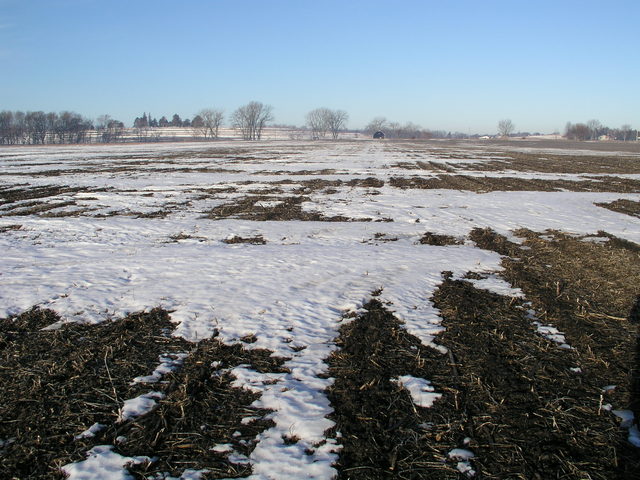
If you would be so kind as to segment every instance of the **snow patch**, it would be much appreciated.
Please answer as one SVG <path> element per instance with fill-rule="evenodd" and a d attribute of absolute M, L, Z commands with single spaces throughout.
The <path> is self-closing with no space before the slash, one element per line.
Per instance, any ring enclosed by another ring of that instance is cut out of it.
<path fill-rule="evenodd" d="M 87 459 L 79 462 L 68 464 L 62 467 L 62 471 L 67 475 L 68 480 L 93 480 L 97 479 L 106 480 L 132 480 L 134 477 L 128 473 L 125 467 L 129 464 L 138 464 L 152 461 L 149 457 L 143 456 L 129 457 L 125 457 L 113 452 L 113 446 L 104 445 L 94 447 L 87 452 Z"/>
<path fill-rule="evenodd" d="M 391 380 L 396 383 L 397 383 L 409 391 L 410 394 L 414 403 L 419 406 L 428 408 L 432 407 L 434 402 L 443 395 L 439 393 L 435 393 L 435 390 L 430 381 L 421 378 L 413 377 L 409 375 L 405 375 Z"/>
<path fill-rule="evenodd" d="M 123 422 L 143 415 L 149 412 L 155 408 L 157 404 L 157 401 L 163 399 L 165 395 L 161 392 L 152 391 L 141 395 L 135 398 L 126 400 L 120 410 L 117 422 Z"/>

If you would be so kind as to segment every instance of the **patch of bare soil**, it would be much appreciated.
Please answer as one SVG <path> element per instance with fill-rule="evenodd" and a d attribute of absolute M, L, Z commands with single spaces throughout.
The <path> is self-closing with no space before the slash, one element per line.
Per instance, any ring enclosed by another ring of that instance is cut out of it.
<path fill-rule="evenodd" d="M 206 237 L 199 236 L 195 236 L 184 232 L 180 232 L 180 233 L 169 236 L 169 240 L 165 243 L 177 243 L 184 240 L 195 240 L 201 242 L 207 241 Z"/>
<path fill-rule="evenodd" d="M 22 225 L 16 224 L 11 224 L 13 225 L 8 225 L 0 227 L 0 234 L 3 233 L 10 231 L 14 231 L 19 230 L 22 228 Z"/>
<path fill-rule="evenodd" d="M 419 243 L 422 244 L 437 246 L 441 246 L 460 245 L 464 243 L 461 240 L 449 235 L 437 234 L 431 232 L 427 232 L 420 238 Z"/>
<path fill-rule="evenodd" d="M 595 205 L 605 208 L 609 209 L 616 212 L 640 218 L 640 202 L 626 199 L 619 199 L 609 203 L 598 203 Z"/>
<path fill-rule="evenodd" d="M 234 452 L 248 457 L 255 447 L 258 435 L 274 423 L 263 418 L 271 411 L 250 407 L 260 395 L 246 390 L 232 387 L 233 377 L 227 370 L 242 364 L 262 373 L 272 372 L 281 373 L 285 371 L 282 367 L 283 360 L 271 357 L 269 350 L 245 350 L 241 345 L 227 346 L 214 339 L 200 342 L 187 359 L 179 372 L 169 375 L 169 383 L 165 389 L 167 395 L 155 410 L 140 418 L 121 424 L 115 424 L 101 436 L 113 444 L 117 438 L 124 436 L 127 441 L 118 444 L 118 451 L 127 456 L 145 455 L 158 458 L 153 463 L 129 467 L 132 473 L 147 476 L 166 472 L 178 477 L 184 469 L 207 469 L 208 473 L 203 478 L 229 478 L 244 477 L 252 473 L 250 465 L 233 463 L 228 457 L 229 452 L 217 452 L 211 449 L 217 445 L 227 444 L 232 446 Z"/>
<path fill-rule="evenodd" d="M 372 221 L 372 219 L 353 219 L 342 216 L 325 216 L 318 212 L 302 210 L 302 203 L 310 200 L 309 197 L 303 196 L 278 197 L 264 196 L 247 196 L 235 200 L 234 202 L 217 206 L 206 214 L 205 218 L 216 220 L 226 218 L 233 218 L 257 221 L 289 221 L 293 220 L 304 221 L 319 221 L 338 222 L 361 221 Z"/>
<path fill-rule="evenodd" d="M 69 214 L 68 212 L 59 213 L 50 211 L 57 209 L 77 205 L 74 200 L 55 198 L 59 196 L 73 196 L 75 193 L 92 191 L 91 189 L 80 187 L 67 187 L 53 186 L 31 187 L 14 186 L 10 187 L 0 187 L 0 216 L 19 216 L 30 215 L 53 216 L 63 216 Z"/>
<path fill-rule="evenodd" d="M 280 185 L 288 184 L 289 185 L 298 185 L 300 186 L 291 191 L 299 195 L 306 195 L 318 191 L 323 191 L 326 193 L 336 193 L 335 187 L 345 186 L 357 187 L 380 188 L 384 186 L 384 181 L 373 177 L 368 177 L 363 179 L 359 178 L 355 178 L 348 181 L 336 180 L 329 180 L 320 178 L 316 179 L 299 181 L 292 179 L 281 180 L 273 183 Z"/>
<path fill-rule="evenodd" d="M 232 378 L 227 369 L 244 363 L 260 371 L 281 371 L 281 360 L 270 357 L 270 352 L 258 350 L 245 351 L 241 346 L 226 346 L 215 340 L 204 341 L 196 346 L 170 336 L 173 326 L 166 311 L 158 310 L 95 326 L 68 324 L 56 330 L 40 330 L 60 319 L 51 311 L 34 309 L 15 318 L 0 320 L 0 446 L 0 471 L 9 478 L 49 479 L 64 477 L 59 469 L 62 465 L 85 458 L 85 452 L 94 445 L 115 444 L 115 451 L 124 455 L 150 455 L 154 463 L 130 467 L 139 479 L 142 473 L 168 472 L 177 475 L 186 468 L 208 468 L 211 472 L 206 478 L 228 478 L 249 474 L 249 467 L 232 463 L 222 454 L 209 450 L 217 443 L 230 443 L 238 453 L 248 455 L 253 448 L 256 435 L 271 424 L 262 418 L 266 412 L 250 408 L 256 395 L 231 386 Z M 166 395 L 156 409 L 142 417 L 125 421 L 117 421 L 124 401 L 150 391 L 158 391 Z M 150 375 L 159 363 L 159 355 L 188 353 L 181 370 L 164 376 L 160 383 L 132 383 L 133 378 Z M 95 437 L 76 438 L 96 422 L 105 426 Z M 255 421 L 244 424 L 241 418 L 255 416 Z"/>
<path fill-rule="evenodd" d="M 436 176 L 426 177 L 415 176 L 411 177 L 391 177 L 390 185 L 403 189 L 441 189 L 466 190 L 481 193 L 497 191 L 560 191 L 636 193 L 640 192 L 640 181 L 631 179 L 612 176 L 602 177 L 594 177 L 581 181 L 530 179 L 511 177 L 485 177 L 465 175 L 447 175 L 441 174 Z"/>
<path fill-rule="evenodd" d="M 270 170 L 261 170 L 254 173 L 260 175 L 289 175 L 302 176 L 325 175 L 335 175 L 339 173 L 334 169 L 321 169 L 317 170 L 276 170 L 278 171 Z"/>
<path fill-rule="evenodd" d="M 479 479 L 635 479 L 640 468 L 640 457 L 608 406 L 638 410 L 640 386 L 640 338 L 636 334 L 640 305 L 638 290 L 640 270 L 638 252 L 621 246 L 611 238 L 604 243 L 590 243 L 551 232 L 545 237 L 521 230 L 518 235 L 526 238 L 524 248 L 489 229 L 475 229 L 469 237 L 480 247 L 504 254 L 505 279 L 525 292 L 526 299 L 515 299 L 475 288 L 468 280 L 452 280 L 448 274 L 432 300 L 442 314 L 445 330 L 436 340 L 449 350 L 445 355 L 426 347 L 404 330 L 400 322 L 377 300 L 365 306 L 367 311 L 342 328 L 336 344 L 340 347 L 329 359 L 330 375 L 336 379 L 328 394 L 335 412 L 332 416 L 343 447 L 337 467 L 340 479 L 425 478 L 466 478 L 447 455 L 453 448 L 467 448 L 476 455 L 470 463 Z M 430 409 L 415 406 L 407 392 L 391 380 L 405 374 L 431 380 L 435 391 L 443 394 Z M 552 324 L 564 332 L 572 349 L 566 349 L 538 334 L 527 312 L 533 308 L 541 322 Z M 438 244 L 440 240 L 427 237 L 428 241 Z"/>
<path fill-rule="evenodd" d="M 251 237 L 243 237 L 235 235 L 235 236 L 228 238 L 223 240 L 224 243 L 229 244 L 244 244 L 263 245 L 267 243 L 265 239 L 264 239 L 262 235 L 258 235 Z"/>
<path fill-rule="evenodd" d="M 468 437 L 468 447 L 474 452 L 473 466 L 480 478 L 505 479 L 626 479 L 638 472 L 637 453 L 627 441 L 614 416 L 602 409 L 603 379 L 582 362 L 579 345 L 569 340 L 576 350 L 566 350 L 536 334 L 521 305 L 509 298 L 478 289 L 468 282 L 447 279 L 433 297 L 434 303 L 441 311 L 446 331 L 437 338 L 451 353 L 452 362 L 448 372 L 437 371 L 432 377 L 434 385 L 447 385 L 451 393 L 444 398 L 442 403 L 449 404 L 451 428 L 457 435 Z M 570 368 L 583 368 L 583 373 L 574 373 Z"/>
<path fill-rule="evenodd" d="M 582 155 L 568 155 L 544 153 L 510 152 L 501 158 L 481 163 L 471 163 L 460 167 L 475 170 L 497 171 L 512 170 L 523 172 L 564 173 L 571 174 L 635 174 L 640 173 L 640 164 L 637 157 L 629 156 L 614 156 Z"/>
<path fill-rule="evenodd" d="M 68 195 L 82 192 L 99 191 L 83 187 L 72 187 L 51 185 L 49 186 L 16 186 L 0 187 L 0 205 L 4 205 L 20 201 L 46 199 L 62 195 Z"/>
<path fill-rule="evenodd" d="M 336 466 L 339 479 L 412 479 L 425 478 L 444 479 L 457 478 L 455 467 L 446 463 L 446 453 L 452 448 L 448 421 L 437 405 L 432 409 L 416 406 L 407 390 L 392 380 L 404 374 L 429 379 L 434 375 L 426 359 L 433 358 L 432 363 L 437 363 L 442 356 L 422 344 L 416 337 L 409 335 L 398 320 L 376 299 L 365 305 L 367 311 L 341 328 L 337 343 L 339 349 L 328 358 L 329 375 L 336 380 L 327 393 L 335 412 L 329 417 L 336 422 L 335 430 L 341 433 L 340 442 L 343 446 Z"/>
<path fill-rule="evenodd" d="M 159 354 L 188 348 L 186 344 L 168 336 L 172 326 L 166 313 L 158 310 L 97 326 L 69 324 L 57 330 L 45 331 L 41 329 L 58 321 L 58 317 L 49 310 L 34 309 L 14 319 L 3 319 L 0 324 L 0 399 L 0 440 L 9 441 L 0 457 L 0 469 L 11 477 L 24 478 L 53 478 L 61 465 L 81 456 L 87 445 L 86 441 L 75 441 L 74 437 L 95 423 L 108 424 L 116 419 L 122 400 L 139 395 L 139 387 L 129 385 L 134 377 L 150 374 L 157 365 Z"/>
<path fill-rule="evenodd" d="M 575 366 L 583 370 L 579 377 L 591 389 L 583 398 L 590 406 L 610 403 L 616 408 L 630 408 L 640 413 L 639 378 L 640 347 L 636 327 L 630 320 L 630 311 L 639 294 L 640 276 L 640 253 L 626 242 L 611 236 L 606 243 L 587 242 L 556 232 L 547 232 L 546 236 L 523 230 L 516 233 L 525 239 L 523 249 L 491 231 L 477 229 L 470 236 L 480 246 L 508 256 L 503 261 L 505 279 L 515 287 L 521 288 L 542 322 L 551 324 L 565 333 L 567 341 L 575 350 L 566 353 L 575 356 Z M 635 450 L 624 441 L 625 434 L 619 432 L 620 442 L 613 444 L 618 471 L 625 472 L 621 477 L 605 476 L 601 478 L 631 478 L 628 473 L 640 471 L 640 459 Z M 615 389 L 603 393 L 603 387 L 615 384 Z"/>

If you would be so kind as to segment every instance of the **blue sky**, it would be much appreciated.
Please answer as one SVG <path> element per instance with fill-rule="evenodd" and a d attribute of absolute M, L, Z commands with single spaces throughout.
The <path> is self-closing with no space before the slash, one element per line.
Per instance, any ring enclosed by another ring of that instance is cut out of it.
<path fill-rule="evenodd" d="M 596 119 L 613 128 L 628 124 L 640 129 L 640 3 L 636 1 L 451 1 L 217 0 L 154 1 L 142 0 L 0 0 L 0 110 L 73 110 L 92 119 L 106 113 L 129 124 L 143 112 L 170 117 L 174 112 L 189 118 L 205 107 L 223 108 L 227 113 L 254 99 L 273 106 L 276 122 L 301 125 L 307 112 L 320 106 L 343 109 L 350 114 L 349 127 L 360 128 L 378 115 L 399 122 L 411 121 L 429 129 L 478 133 L 495 133 L 499 119 L 510 118 L 518 131 L 562 132 L 565 123 Z"/>

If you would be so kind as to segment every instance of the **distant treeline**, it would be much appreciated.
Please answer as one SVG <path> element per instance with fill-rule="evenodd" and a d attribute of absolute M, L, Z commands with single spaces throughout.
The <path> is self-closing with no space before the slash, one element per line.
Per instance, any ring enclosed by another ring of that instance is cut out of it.
<path fill-rule="evenodd" d="M 0 144 L 10 145 L 15 144 L 75 143 L 84 143 L 88 141 L 87 136 L 88 132 L 94 129 L 93 122 L 76 113 L 66 111 L 59 114 L 54 112 L 47 113 L 40 111 L 33 112 L 9 111 L 1 111 L 0 116 Z"/>
<path fill-rule="evenodd" d="M 565 137 L 574 140 L 613 140 L 626 141 L 638 139 L 638 131 L 631 128 L 629 124 L 622 125 L 620 128 L 611 128 L 603 125 L 597 120 L 589 120 L 589 122 L 573 124 L 570 122 L 567 123 L 565 129 Z"/>
<path fill-rule="evenodd" d="M 204 138 L 217 139 L 224 117 L 224 112 L 219 109 L 204 109 L 192 118 L 183 119 L 176 113 L 169 119 L 164 115 L 158 119 L 146 112 L 133 120 L 133 128 L 126 128 L 123 122 L 112 118 L 108 115 L 101 115 L 95 122 L 75 112 L 0 111 L 0 145 L 35 144 L 104 143 L 131 141 L 151 141 Z M 370 135 L 381 130 L 386 138 L 411 139 L 446 138 L 466 139 L 483 138 L 479 135 L 425 129 L 411 122 L 401 123 L 388 120 L 384 117 L 375 117 L 363 130 L 351 130 L 352 133 L 363 133 Z M 329 134 L 336 139 L 341 131 L 346 133 L 347 111 L 319 108 L 307 113 L 306 123 L 303 127 L 287 126 L 290 138 L 303 138 L 320 139 Z M 245 140 L 259 140 L 266 125 L 273 122 L 272 107 L 254 101 L 237 109 L 229 117 L 230 126 Z M 585 123 L 567 123 L 564 134 L 566 138 L 574 140 L 613 140 L 626 141 L 638 139 L 638 131 L 627 125 L 617 128 L 606 127 L 596 120 L 590 120 Z M 529 137 L 529 132 L 514 132 L 513 122 L 508 121 L 510 128 L 499 133 L 503 137 Z M 162 133 L 163 128 L 191 129 L 179 132 Z"/>

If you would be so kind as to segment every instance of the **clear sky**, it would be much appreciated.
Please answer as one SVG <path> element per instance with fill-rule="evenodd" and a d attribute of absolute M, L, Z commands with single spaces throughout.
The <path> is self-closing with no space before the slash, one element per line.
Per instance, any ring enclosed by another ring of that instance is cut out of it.
<path fill-rule="evenodd" d="M 158 118 L 178 113 L 185 119 L 208 107 L 222 108 L 228 113 L 253 99 L 273 106 L 277 123 L 303 125 L 306 112 L 321 106 L 348 111 L 350 128 L 361 128 L 377 115 L 399 122 L 413 121 L 425 128 L 470 133 L 495 133 L 499 119 L 511 119 L 519 131 L 561 132 L 566 124 L 596 119 L 611 128 L 627 124 L 640 129 L 640 1 L 534 1 L 300 0 L 0 0 L 0 110 L 76 111 L 92 119 L 106 113 L 129 124 L 145 111 Z"/>

